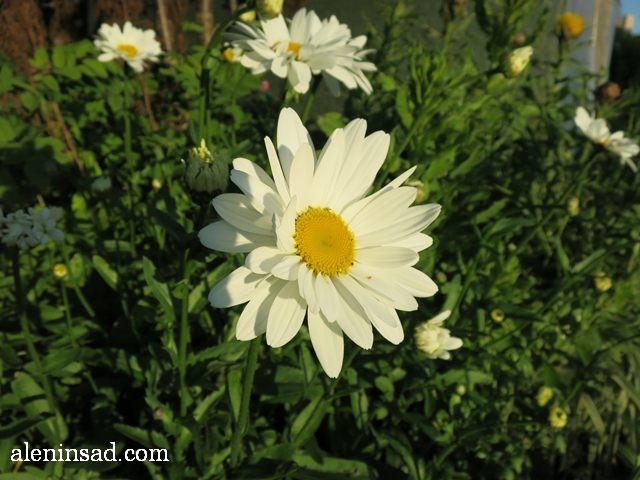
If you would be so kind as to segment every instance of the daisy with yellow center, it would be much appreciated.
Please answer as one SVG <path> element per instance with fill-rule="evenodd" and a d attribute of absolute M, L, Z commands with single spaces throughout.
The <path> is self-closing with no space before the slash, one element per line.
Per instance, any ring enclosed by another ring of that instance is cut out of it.
<path fill-rule="evenodd" d="M 277 146 L 267 137 L 265 143 L 272 176 L 247 159 L 235 158 L 230 178 L 243 193 L 227 193 L 214 198 L 213 205 L 221 219 L 201 230 L 198 237 L 205 246 L 218 251 L 248 253 L 244 264 L 213 288 L 208 298 L 215 307 L 224 308 L 246 303 L 236 326 L 236 338 L 250 340 L 266 332 L 266 342 L 273 347 L 283 346 L 295 336 L 306 319 L 313 347 L 324 370 L 330 377 L 338 377 L 343 359 L 343 334 L 365 350 L 373 346 L 373 328 L 395 345 L 404 339 L 403 330 L 396 310 L 411 311 L 419 307 L 415 297 L 428 297 L 436 294 L 437 286 L 429 277 L 414 267 L 420 252 L 432 245 L 432 238 L 420 232 L 434 221 L 440 212 L 440 206 L 435 204 L 412 206 L 417 193 L 415 188 L 402 185 L 416 168 L 409 170 L 377 192 L 367 195 L 389 147 L 389 135 L 381 131 L 366 135 L 366 121 L 358 119 L 334 131 L 318 158 L 309 135 L 295 111 L 287 108 L 280 113 L 277 130 Z"/>
<path fill-rule="evenodd" d="M 98 32 L 97 37 L 94 42 L 95 46 L 102 52 L 99 56 L 97 60 L 104 62 L 112 61 L 116 59 L 122 59 L 135 71 L 139 73 L 143 71 L 145 62 L 156 62 L 159 56 L 162 52 L 160 45 L 155 38 L 155 32 L 152 30 L 144 30 L 134 27 L 130 22 L 126 22 L 122 29 L 116 24 L 112 25 L 102 24 Z"/>
<path fill-rule="evenodd" d="M 376 67 L 372 63 L 365 61 L 365 56 L 373 51 L 364 49 L 367 40 L 365 36 L 352 38 L 350 30 L 347 25 L 340 23 L 334 15 L 328 19 L 321 20 L 316 13 L 302 8 L 296 13 L 289 23 L 280 15 L 261 17 L 259 28 L 239 21 L 224 35 L 232 47 L 242 49 L 241 64 L 257 75 L 270 71 L 276 76 L 287 79 L 295 91 L 302 94 L 307 92 L 313 75 L 322 75 L 332 93 L 339 94 L 341 84 L 350 89 L 360 88 L 367 93 L 371 93 L 372 87 L 364 72 L 376 71 Z"/>

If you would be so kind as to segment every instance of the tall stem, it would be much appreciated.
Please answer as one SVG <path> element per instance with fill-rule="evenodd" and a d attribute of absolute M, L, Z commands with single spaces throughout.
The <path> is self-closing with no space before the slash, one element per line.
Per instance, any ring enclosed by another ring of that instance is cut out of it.
<path fill-rule="evenodd" d="M 314 102 L 317 90 L 319 87 L 321 80 L 321 76 L 316 76 L 313 81 L 313 83 L 308 94 L 307 95 L 302 114 L 302 123 L 305 124 L 308 119 L 309 115 L 311 112 Z"/>
<path fill-rule="evenodd" d="M 127 168 L 131 168 L 130 162 L 132 161 L 132 142 L 131 119 L 131 99 L 126 77 L 124 70 L 123 75 L 124 117 L 124 147 L 125 159 Z M 129 204 L 129 219 L 128 223 L 129 229 L 129 239 L 131 246 L 133 256 L 136 256 L 134 219 L 135 217 L 133 209 L 134 207 L 132 189 L 133 191 L 133 182 L 130 180 L 127 191 L 127 196 Z"/>
<path fill-rule="evenodd" d="M 242 439 L 247 429 L 249 422 L 249 412 L 250 400 L 257 364 L 258 355 L 260 350 L 260 337 L 250 341 L 243 378 L 242 393 L 239 416 L 235 429 L 232 436 L 231 445 L 231 465 L 236 467 L 241 450 Z"/>
<path fill-rule="evenodd" d="M 48 377 L 44 373 L 42 362 L 39 354 L 36 348 L 25 311 L 24 302 L 24 293 L 22 287 L 20 272 L 19 253 L 16 249 L 13 253 L 13 272 L 16 300 L 17 313 L 19 318 L 20 325 L 28 353 L 35 366 L 36 371 L 45 394 L 46 399 L 50 412 L 55 413 L 56 411 L 52 387 Z M 57 421 L 53 421 L 56 437 L 56 444 L 60 438 L 59 427 Z"/>
<path fill-rule="evenodd" d="M 188 318 L 189 290 L 185 284 L 181 308 L 179 340 L 178 362 L 180 385 L 180 410 L 181 416 L 186 416 L 187 404 L 189 397 L 186 381 L 187 349 L 190 336 Z M 187 268 L 187 262 L 189 251 L 187 248 L 183 258 L 183 275 L 185 283 L 188 281 Z"/>

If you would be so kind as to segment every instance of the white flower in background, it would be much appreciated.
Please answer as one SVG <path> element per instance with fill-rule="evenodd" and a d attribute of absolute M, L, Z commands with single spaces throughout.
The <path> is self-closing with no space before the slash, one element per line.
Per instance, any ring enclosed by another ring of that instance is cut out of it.
<path fill-rule="evenodd" d="M 450 350 L 455 350 L 461 347 L 463 343 L 461 339 L 456 337 L 452 337 L 449 330 L 442 327 L 443 322 L 449 317 L 451 312 L 449 310 L 445 310 L 433 318 L 417 327 L 415 333 L 415 338 L 416 346 L 430 358 L 435 359 L 451 359 Z"/>
<path fill-rule="evenodd" d="M 124 60 L 135 71 L 139 73 L 143 71 L 145 62 L 156 62 L 159 56 L 162 52 L 159 42 L 155 39 L 156 33 L 152 30 L 144 30 L 134 27 L 130 22 L 126 22 L 121 30 L 119 25 L 115 24 L 112 25 L 102 24 L 98 31 L 97 37 L 94 41 L 95 46 L 102 51 L 98 58 L 99 61 L 106 62 L 119 58 Z"/>
<path fill-rule="evenodd" d="M 8 246 L 17 246 L 20 250 L 25 250 L 47 242 L 50 240 L 57 241 L 61 241 L 64 237 L 64 233 L 57 228 L 57 222 L 62 218 L 63 210 L 55 207 L 46 207 L 39 209 L 29 208 L 27 212 L 23 210 L 19 210 L 8 215 L 5 217 L 0 211 L 0 233 L 2 237 L 2 242 Z"/>
<path fill-rule="evenodd" d="M 429 277 L 413 266 L 418 260 L 418 253 L 432 245 L 432 239 L 421 231 L 435 220 L 442 208 L 436 204 L 411 206 L 416 196 L 416 188 L 402 185 L 416 168 L 409 170 L 375 193 L 366 196 L 386 156 L 390 136 L 380 130 L 365 137 L 366 122 L 359 118 L 334 131 L 318 158 L 310 137 L 295 111 L 286 107 L 280 114 L 277 130 L 277 148 L 267 136 L 265 143 L 273 178 L 257 165 L 244 158 L 235 158 L 230 178 L 243 193 L 224 194 L 214 198 L 213 205 L 221 219 L 199 231 L 199 238 L 206 247 L 225 252 L 248 252 L 244 266 L 237 269 L 212 289 L 209 299 L 214 306 L 224 308 L 248 302 L 237 322 L 236 337 L 241 340 L 250 340 L 266 332 L 267 345 L 281 348 L 297 334 L 306 316 L 312 345 L 323 368 L 330 377 L 338 377 L 343 361 L 343 333 L 362 348 L 369 349 L 373 343 L 373 327 L 392 343 L 397 344 L 405 338 L 396 310 L 411 311 L 419 307 L 414 297 L 428 297 L 436 294 L 437 286 Z"/>
<path fill-rule="evenodd" d="M 529 64 L 534 51 L 531 46 L 526 46 L 514 50 L 507 55 L 507 73 L 509 76 L 516 77 L 522 74 L 522 73 Z"/>
<path fill-rule="evenodd" d="M 269 71 L 281 78 L 287 78 L 296 92 L 303 94 L 307 92 L 313 75 L 322 74 L 331 92 L 336 95 L 340 93 L 340 82 L 349 89 L 360 88 L 369 95 L 373 88 L 363 72 L 375 71 L 377 67 L 363 58 L 373 50 L 363 50 L 367 40 L 366 36 L 351 37 L 351 32 L 347 25 L 340 23 L 335 16 L 322 20 L 312 11 L 301 9 L 296 13 L 288 26 L 282 15 L 260 21 L 261 29 L 240 22 L 236 23 L 226 37 L 233 47 L 239 48 L 244 52 L 239 61 L 254 74 L 259 74 Z"/>
<path fill-rule="evenodd" d="M 623 130 L 611 133 L 605 119 L 598 119 L 591 115 L 582 107 L 577 107 L 576 114 L 574 120 L 577 127 L 581 130 L 583 134 L 593 142 L 602 146 L 620 157 L 621 163 L 629 166 L 634 172 L 637 171 L 637 165 L 630 159 L 640 153 L 640 148 L 636 142 L 628 138 L 625 138 Z"/>

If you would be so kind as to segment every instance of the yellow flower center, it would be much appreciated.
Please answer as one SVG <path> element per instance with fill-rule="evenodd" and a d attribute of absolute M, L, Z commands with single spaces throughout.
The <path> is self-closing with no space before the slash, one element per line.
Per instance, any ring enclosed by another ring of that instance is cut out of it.
<path fill-rule="evenodd" d="M 226 48 L 223 52 L 223 56 L 229 63 L 233 63 L 235 59 L 235 55 L 232 48 Z"/>
<path fill-rule="evenodd" d="M 346 274 L 354 263 L 355 255 L 355 238 L 348 226 L 340 216 L 328 208 L 311 207 L 298 215 L 295 221 L 295 228 L 294 239 L 296 246 L 296 252 L 307 265 L 311 269 L 316 273 L 331 276 Z"/>
<path fill-rule="evenodd" d="M 564 37 L 568 39 L 574 39 L 580 36 L 583 31 L 585 26 L 585 22 L 584 18 L 580 15 L 572 12 L 565 12 L 559 17 L 559 21 Z"/>
<path fill-rule="evenodd" d="M 121 53 L 128 58 L 131 59 L 139 55 L 139 51 L 134 45 L 128 44 L 120 44 L 115 48 Z"/>
<path fill-rule="evenodd" d="M 290 41 L 287 46 L 287 50 L 291 53 L 297 58 L 299 57 L 300 49 L 302 48 L 302 44 L 296 42 L 292 42 Z"/>

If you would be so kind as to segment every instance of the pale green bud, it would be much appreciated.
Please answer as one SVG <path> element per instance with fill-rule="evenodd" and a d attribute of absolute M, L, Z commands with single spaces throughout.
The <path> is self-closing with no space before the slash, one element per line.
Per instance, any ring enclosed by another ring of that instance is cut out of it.
<path fill-rule="evenodd" d="M 228 166 L 229 162 L 229 158 L 226 152 L 218 151 L 214 156 L 207 147 L 204 139 L 202 139 L 199 147 L 192 148 L 186 161 L 186 170 L 185 174 L 187 183 L 190 189 L 199 192 L 211 193 L 215 191 L 225 191 L 227 187 L 229 176 Z"/>
<path fill-rule="evenodd" d="M 256 5 L 257 10 L 260 16 L 268 19 L 276 17 L 281 14 L 283 6 L 283 0 L 257 0 Z"/>

